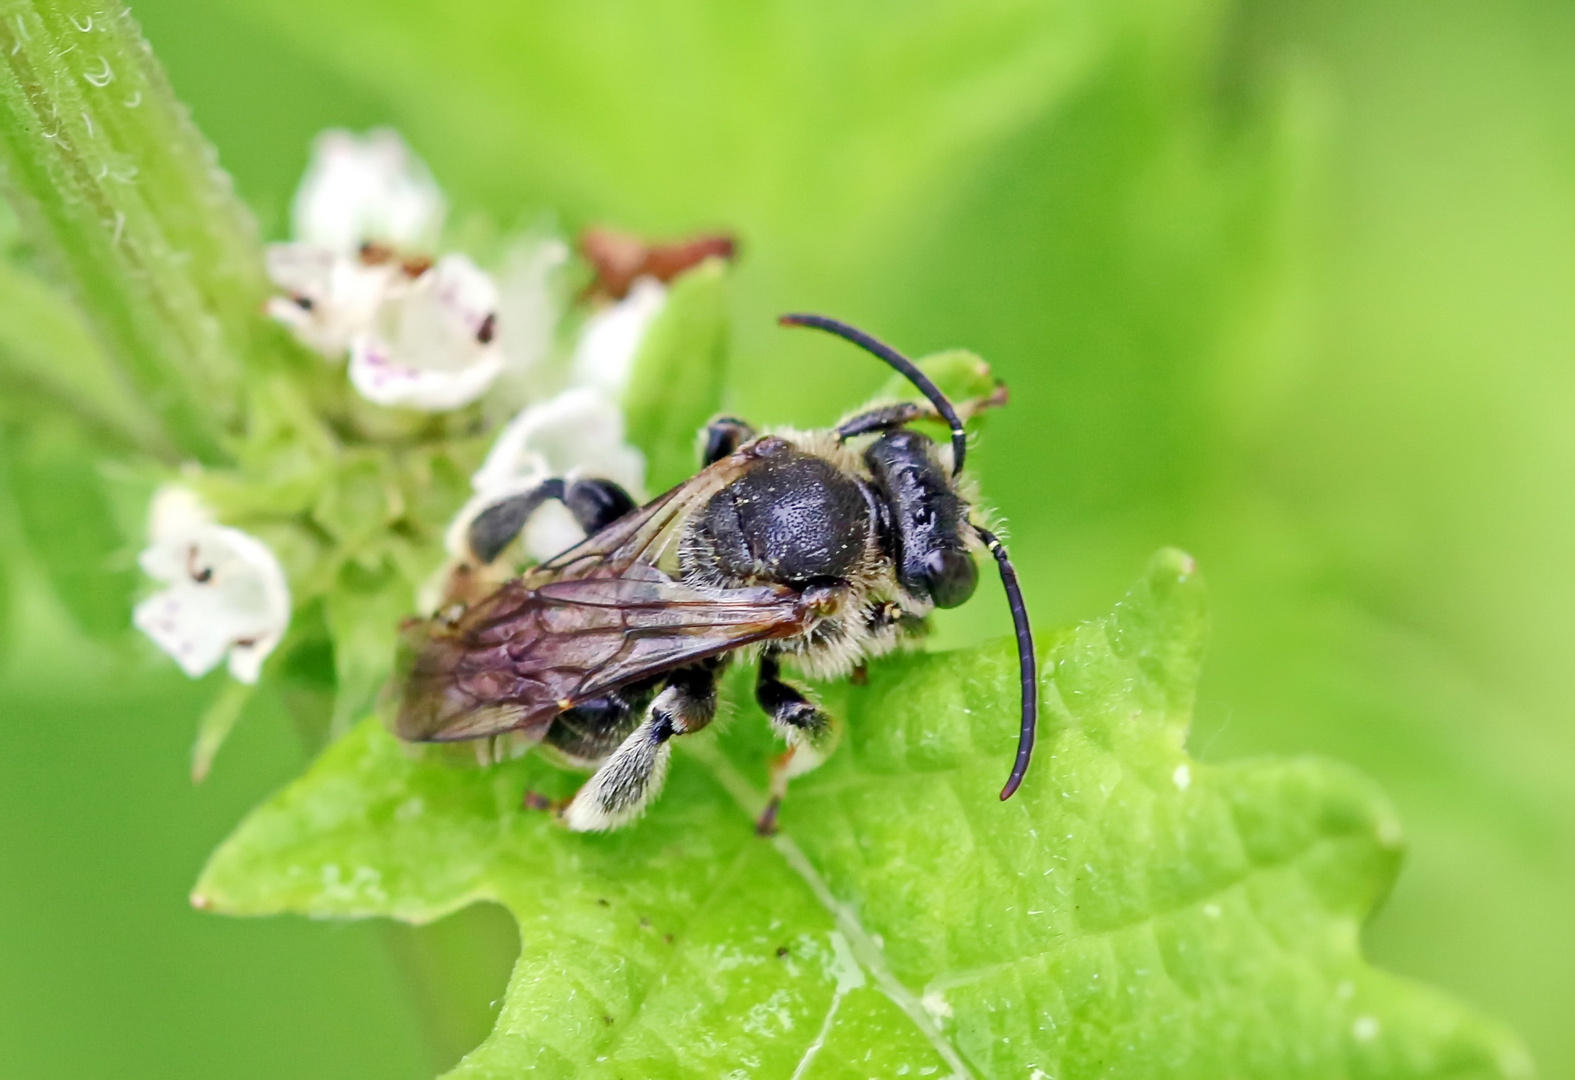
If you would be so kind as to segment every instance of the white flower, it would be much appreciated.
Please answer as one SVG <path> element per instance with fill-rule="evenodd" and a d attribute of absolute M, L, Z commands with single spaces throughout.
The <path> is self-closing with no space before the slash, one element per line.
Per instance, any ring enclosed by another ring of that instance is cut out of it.
<path fill-rule="evenodd" d="M 332 359 L 342 357 L 355 335 L 369 327 L 381 301 L 400 270 L 391 263 L 371 265 L 357 257 L 338 254 L 325 247 L 306 243 L 270 244 L 265 255 L 269 277 L 287 295 L 270 298 L 266 310 L 275 319 L 290 328 L 303 343 Z"/>
<path fill-rule="evenodd" d="M 563 302 L 559 288 L 560 272 L 570 257 L 569 247 L 556 236 L 537 233 L 512 242 L 498 276 L 498 342 L 504 357 L 504 371 L 489 398 L 489 406 L 500 416 L 510 415 L 526 403 L 541 396 L 544 383 L 552 384 L 556 331 Z"/>
<path fill-rule="evenodd" d="M 290 620 L 291 606 L 287 580 L 277 559 L 265 544 L 243 531 L 214 523 L 190 491 L 167 487 L 156 494 L 150 513 L 151 545 L 138 556 L 143 572 L 167 586 L 136 605 L 133 622 L 194 679 L 209 672 L 228 654 L 229 673 L 240 682 L 255 683 L 263 661 L 279 643 Z"/>
<path fill-rule="evenodd" d="M 576 387 L 527 408 L 507 425 L 471 481 L 475 494 L 456 517 L 447 534 L 447 548 L 457 558 L 468 554 L 467 533 L 477 514 L 504 499 L 531 490 L 548 478 L 595 478 L 615 481 L 640 502 L 643 492 L 645 461 L 640 451 L 626 443 L 623 413 L 615 401 L 594 387 Z M 551 557 L 585 536 L 566 508 L 555 502 L 543 505 L 529 520 L 522 541 L 527 554 L 538 561 Z"/>
<path fill-rule="evenodd" d="M 453 410 L 474 401 L 484 393 L 503 369 L 503 356 L 495 340 L 498 292 L 490 277 L 463 255 L 448 255 L 414 280 L 399 281 L 388 290 L 368 329 L 356 335 L 351 342 L 350 379 L 356 390 L 373 403 L 431 411 Z"/>
<path fill-rule="evenodd" d="M 369 328 L 382 301 L 396 284 L 421 272 L 399 256 L 402 252 L 430 250 L 436 242 L 445 213 L 444 199 L 427 169 L 392 130 L 378 129 L 362 137 L 336 128 L 320 135 L 293 204 L 294 242 L 270 245 L 266 254 L 268 277 L 286 295 L 272 298 L 267 305 L 268 314 L 291 329 L 300 341 L 331 359 L 340 359 L 356 335 Z"/>
<path fill-rule="evenodd" d="M 342 129 L 325 130 L 316 139 L 311 160 L 292 204 L 294 238 L 348 256 L 355 255 L 363 243 L 372 242 L 403 250 L 429 251 L 434 248 L 447 210 L 443 196 L 425 165 L 393 130 L 381 127 L 361 136 Z"/>
<path fill-rule="evenodd" d="M 571 380 L 574 385 L 598 387 L 611 396 L 621 397 L 645 333 L 666 303 L 666 288 L 654 278 L 643 277 L 636 280 L 625 298 L 592 316 L 584 325 L 572 362 Z"/>

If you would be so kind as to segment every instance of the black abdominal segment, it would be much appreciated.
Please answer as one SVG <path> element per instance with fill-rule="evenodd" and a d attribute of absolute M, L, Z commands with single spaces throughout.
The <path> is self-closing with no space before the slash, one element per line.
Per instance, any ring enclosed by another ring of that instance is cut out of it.
<path fill-rule="evenodd" d="M 611 753 L 638 724 L 656 689 L 656 681 L 648 680 L 641 683 L 624 687 L 565 711 L 554 718 L 543 740 L 570 757 L 586 761 L 596 761 Z"/>

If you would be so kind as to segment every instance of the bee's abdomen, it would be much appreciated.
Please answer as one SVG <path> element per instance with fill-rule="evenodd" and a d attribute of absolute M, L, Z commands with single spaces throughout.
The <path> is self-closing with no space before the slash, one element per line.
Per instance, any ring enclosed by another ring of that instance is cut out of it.
<path fill-rule="evenodd" d="M 845 579 L 856 572 L 865 556 L 870 531 L 869 504 L 855 479 L 822 458 L 794 451 L 760 459 L 748 472 L 712 497 L 694 521 L 685 545 L 685 570 L 742 583 L 771 582 L 798 586 Z"/>

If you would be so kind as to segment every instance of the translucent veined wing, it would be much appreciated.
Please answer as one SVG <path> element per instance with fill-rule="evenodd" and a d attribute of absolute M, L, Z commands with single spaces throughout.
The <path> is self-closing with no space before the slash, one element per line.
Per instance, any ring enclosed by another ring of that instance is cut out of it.
<path fill-rule="evenodd" d="M 400 737 L 414 741 L 454 741 L 516 731 L 539 737 L 558 713 L 614 689 L 751 643 L 803 633 L 817 615 L 814 595 L 776 584 L 728 590 L 685 584 L 656 565 L 671 550 L 690 512 L 739 476 L 759 457 L 780 451 L 781 441 L 765 438 L 747 446 L 560 555 L 504 585 L 454 619 L 420 620 L 406 629 L 400 666 L 403 690 L 393 728 Z"/>

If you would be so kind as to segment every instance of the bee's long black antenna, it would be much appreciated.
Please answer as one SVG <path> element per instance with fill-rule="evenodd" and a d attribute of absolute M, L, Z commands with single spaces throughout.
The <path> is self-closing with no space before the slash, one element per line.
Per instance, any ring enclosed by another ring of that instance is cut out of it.
<path fill-rule="evenodd" d="M 974 524 L 974 529 L 996 560 L 1011 611 L 1018 646 L 1021 686 L 1021 722 L 1017 752 L 1011 774 L 1000 794 L 1002 802 L 1014 794 L 1023 780 L 1030 762 L 1035 741 L 1038 705 L 1038 677 L 1033 638 L 1026 609 L 1015 570 L 1004 547 L 996 536 L 984 528 Z"/>
<path fill-rule="evenodd" d="M 894 349 L 871 336 L 847 324 L 828 317 L 810 314 L 785 314 L 778 318 L 781 325 L 812 327 L 831 333 L 855 344 L 880 358 L 906 377 L 934 406 L 950 427 L 954 462 L 953 475 L 961 474 L 966 454 L 966 439 L 963 423 L 949 399 L 913 362 Z"/>

